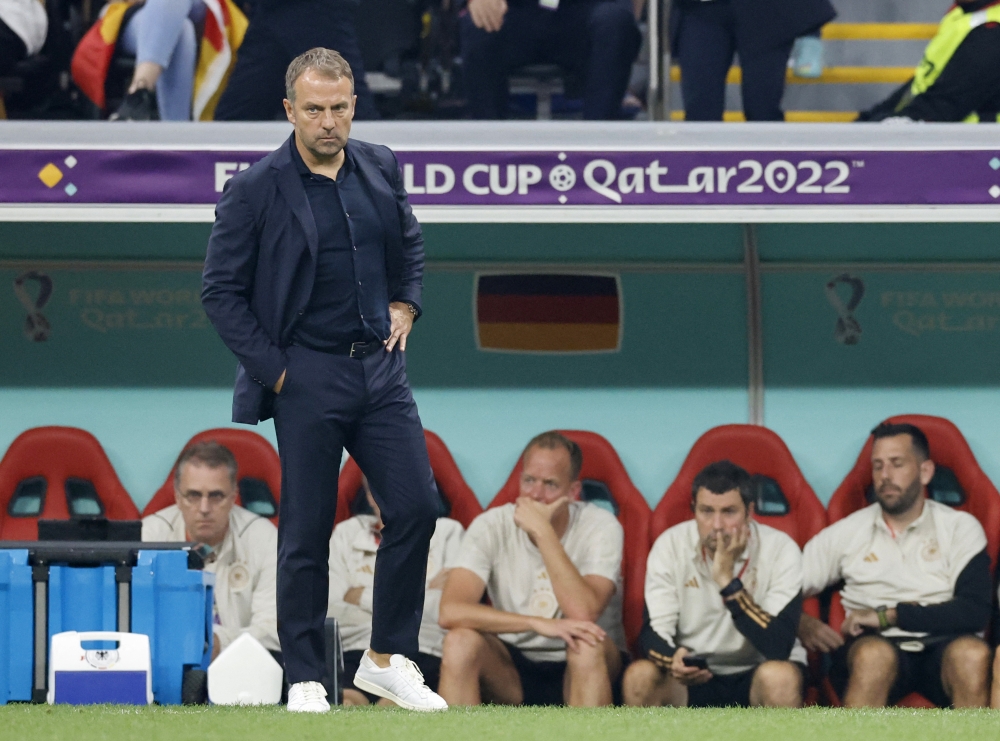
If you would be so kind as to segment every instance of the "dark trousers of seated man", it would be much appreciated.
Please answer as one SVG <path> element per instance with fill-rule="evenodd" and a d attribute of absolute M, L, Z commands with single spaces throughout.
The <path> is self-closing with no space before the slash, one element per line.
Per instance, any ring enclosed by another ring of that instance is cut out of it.
<path fill-rule="evenodd" d="M 561 706 L 566 704 L 567 661 L 537 661 L 530 659 L 518 648 L 505 642 L 501 642 L 508 653 L 520 680 L 523 696 L 523 706 Z M 622 672 L 619 668 L 617 673 L 609 676 L 614 704 L 621 704 L 621 682 Z M 621 667 L 627 666 L 629 656 L 622 651 L 621 658 Z"/>
<path fill-rule="evenodd" d="M 277 568 L 277 615 L 279 636 L 289 683 L 321 681 L 325 673 L 325 632 L 329 587 L 329 543 L 335 520 L 339 471 L 345 447 L 367 475 L 384 522 L 374 575 L 371 649 L 379 653 L 402 654 L 412 659 L 419 653 L 418 638 L 423 609 L 429 542 L 436 526 L 437 500 L 423 430 L 405 374 L 405 357 L 402 351 L 378 352 L 360 359 L 292 346 L 287 349 L 286 379 L 273 408 L 282 471 Z"/>
<path fill-rule="evenodd" d="M 531 0 L 511 0 L 501 30 L 490 33 L 476 27 L 466 10 L 460 19 L 460 30 L 464 83 L 471 117 L 477 119 L 502 119 L 508 116 L 508 76 L 517 69 L 529 64 L 545 63 L 556 64 L 583 81 L 583 118 L 594 120 L 613 120 L 621 118 L 621 106 L 641 39 L 630 5 L 619 0 L 561 0 L 557 10 L 547 10 Z"/>
<path fill-rule="evenodd" d="M 887 704 L 893 705 L 912 692 L 917 692 L 939 707 L 948 707 L 953 703 L 944 686 L 942 674 L 947 649 L 958 640 L 981 641 L 975 635 L 953 636 L 928 643 L 922 652 L 902 650 L 899 642 L 872 635 L 866 635 L 850 639 L 833 653 L 829 677 L 832 686 L 843 701 L 850 679 L 849 662 L 852 648 L 862 641 L 876 641 L 892 648 L 896 657 L 896 677 L 889 691 Z"/>
<path fill-rule="evenodd" d="M 675 54 L 682 76 L 681 85 L 686 121 L 722 121 L 725 109 L 726 77 L 737 53 L 742 71 L 741 93 L 744 113 L 748 121 L 784 121 L 781 105 L 785 84 L 787 65 L 794 39 L 776 47 L 764 49 L 748 48 L 748 40 L 737 26 L 730 3 L 724 0 L 682 3 L 676 10 L 680 17 Z"/>

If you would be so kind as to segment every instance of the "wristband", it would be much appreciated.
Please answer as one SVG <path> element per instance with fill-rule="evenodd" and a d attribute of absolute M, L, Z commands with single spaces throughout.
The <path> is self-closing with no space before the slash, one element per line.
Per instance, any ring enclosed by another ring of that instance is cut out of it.
<path fill-rule="evenodd" d="M 744 585 L 739 578 L 734 578 L 727 586 L 719 592 L 724 600 L 733 596 L 744 589 Z"/>
<path fill-rule="evenodd" d="M 409 301 L 405 301 L 401 303 L 404 303 L 410 311 L 412 317 L 415 319 L 418 315 L 418 311 L 415 305 Z"/>
<path fill-rule="evenodd" d="M 884 631 L 892 627 L 888 619 L 887 613 L 887 609 L 885 606 L 881 606 L 876 609 L 876 613 L 878 618 L 880 630 Z"/>

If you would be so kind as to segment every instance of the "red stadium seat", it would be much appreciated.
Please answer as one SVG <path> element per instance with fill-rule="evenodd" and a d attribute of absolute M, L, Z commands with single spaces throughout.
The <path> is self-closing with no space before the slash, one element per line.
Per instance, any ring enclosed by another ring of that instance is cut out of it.
<path fill-rule="evenodd" d="M 471 523 L 483 510 L 474 493 L 465 481 L 448 448 L 439 436 L 432 432 L 425 430 L 425 437 L 432 470 L 440 493 L 450 506 L 449 517 L 458 521 L 467 528 Z M 336 524 L 351 517 L 351 506 L 361 487 L 361 471 L 353 458 L 349 458 L 342 470 L 339 479 Z"/>
<path fill-rule="evenodd" d="M 952 422 L 940 417 L 925 415 L 898 415 L 884 421 L 892 423 L 907 423 L 917 426 L 928 437 L 932 461 L 953 471 L 966 495 L 966 501 L 956 508 L 974 515 L 982 523 L 987 537 L 987 551 L 995 568 L 1000 547 L 1000 494 L 979 466 L 964 436 Z M 869 436 L 853 468 L 834 493 L 828 505 L 829 522 L 833 523 L 869 505 L 866 492 L 872 483 L 871 453 L 874 439 Z M 838 631 L 845 615 L 839 594 L 835 594 L 831 604 L 829 624 Z M 936 707 L 919 693 L 911 693 L 896 704 L 902 707 Z M 839 705 L 839 700 L 828 682 L 826 688 L 831 704 Z"/>
<path fill-rule="evenodd" d="M 744 468 L 750 473 L 767 476 L 778 483 L 788 503 L 788 514 L 772 516 L 759 512 L 755 513 L 755 520 L 783 531 L 795 540 L 800 547 L 827 525 L 826 512 L 795 462 L 788 448 L 777 434 L 763 426 L 732 424 L 713 428 L 700 437 L 693 446 L 674 481 L 667 490 L 652 515 L 651 535 L 653 540 L 670 527 L 692 518 L 691 489 L 694 478 L 704 467 L 714 462 L 727 459 Z"/>
<path fill-rule="evenodd" d="M 988 543 L 987 549 L 994 567 L 1000 550 L 1000 493 L 979 466 L 965 438 L 956 426 L 947 419 L 926 415 L 902 415 L 889 418 L 885 422 L 914 424 L 928 437 L 932 459 L 937 464 L 951 469 L 966 494 L 967 500 L 957 508 L 975 516 L 983 525 Z M 829 522 L 833 523 L 868 505 L 866 491 L 872 483 L 871 459 L 872 439 L 870 435 L 853 468 L 834 493 L 828 505 Z"/>
<path fill-rule="evenodd" d="M 582 480 L 598 481 L 605 485 L 613 497 L 618 510 L 618 518 L 624 530 L 625 537 L 622 570 L 623 584 L 623 620 L 626 638 L 630 647 L 635 647 L 642 625 L 644 602 L 644 585 L 646 562 L 649 550 L 649 527 L 650 509 L 644 497 L 634 485 L 613 446 L 602 436 L 590 431 L 560 430 L 559 432 L 578 444 L 583 452 Z M 514 502 L 519 494 L 519 483 L 522 465 L 520 459 L 504 485 L 489 505 L 490 508 Z"/>
<path fill-rule="evenodd" d="M 103 515 L 111 520 L 138 520 L 139 512 L 118 477 L 104 450 L 96 438 L 85 430 L 69 427 L 49 426 L 27 430 L 13 441 L 0 463 L 0 540 L 37 540 L 38 534 L 37 523 L 39 519 L 69 519 L 75 516 Z"/>
<path fill-rule="evenodd" d="M 716 427 L 703 434 L 694 444 L 675 479 L 653 512 L 650 539 L 654 540 L 668 528 L 692 518 L 691 489 L 695 477 L 705 466 L 717 461 L 727 459 L 746 469 L 749 473 L 767 476 L 777 482 L 788 503 L 788 513 L 776 516 L 755 512 L 754 519 L 784 532 L 794 539 L 800 548 L 827 525 L 826 512 L 798 467 L 786 445 L 776 433 L 764 427 L 753 425 L 733 424 Z M 815 598 L 804 600 L 803 609 L 806 613 L 818 618 L 820 614 L 820 603 Z M 819 657 L 810 655 L 810 665 L 813 684 L 818 683 L 820 675 Z M 819 693 L 813 686 L 807 689 L 806 704 L 815 704 Z"/>
<path fill-rule="evenodd" d="M 240 491 L 237 503 L 256 513 L 268 518 L 277 525 L 281 486 L 281 469 L 278 455 L 273 446 L 259 434 L 246 430 L 234 428 L 215 428 L 198 433 L 187 442 L 182 450 L 198 442 L 214 441 L 228 448 L 236 458 Z M 147 504 L 142 513 L 144 517 L 176 503 L 173 483 L 174 471 L 172 467 L 164 483 Z"/>

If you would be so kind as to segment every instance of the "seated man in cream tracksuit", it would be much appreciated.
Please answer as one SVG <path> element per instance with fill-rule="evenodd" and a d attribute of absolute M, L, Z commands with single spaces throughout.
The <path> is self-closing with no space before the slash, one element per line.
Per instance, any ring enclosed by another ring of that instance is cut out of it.
<path fill-rule="evenodd" d="M 800 549 L 787 534 L 753 521 L 752 477 L 743 469 L 727 460 L 708 465 L 695 477 L 692 488 L 693 519 L 670 528 L 657 539 L 648 558 L 645 589 L 647 616 L 639 641 L 645 658 L 632 663 L 625 675 L 622 691 L 627 705 L 711 707 L 730 706 L 800 707 L 806 654 L 795 637 L 802 606 L 802 569 Z"/>
<path fill-rule="evenodd" d="M 372 704 L 393 705 L 389 701 L 353 687 L 353 679 L 365 650 L 369 647 L 372 629 L 372 600 L 375 564 L 382 523 L 378 507 L 371 493 L 367 479 L 363 477 L 362 484 L 371 514 L 359 514 L 337 525 L 330 540 L 330 580 L 328 616 L 338 618 L 345 663 L 343 702 L 344 706 Z M 464 531 L 459 522 L 442 516 L 437 521 L 436 528 L 431 540 L 426 573 L 426 588 L 423 614 L 419 634 L 419 652 L 414 660 L 432 691 L 437 689 L 445 631 L 438 624 L 439 603 L 446 577 L 457 560 Z"/>
<path fill-rule="evenodd" d="M 184 450 L 177 461 L 174 477 L 176 504 L 143 518 L 142 539 L 148 542 L 201 542 L 214 550 L 204 569 L 215 574 L 213 659 L 242 633 L 247 632 L 275 655 L 281 650 L 278 639 L 275 597 L 277 530 L 271 522 L 235 504 L 237 489 L 237 463 L 230 450 L 215 442 L 200 442 Z"/>

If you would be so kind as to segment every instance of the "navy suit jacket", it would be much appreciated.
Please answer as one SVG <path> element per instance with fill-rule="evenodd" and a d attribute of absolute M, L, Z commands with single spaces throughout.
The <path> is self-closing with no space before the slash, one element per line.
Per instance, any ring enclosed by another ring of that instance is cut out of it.
<path fill-rule="evenodd" d="M 208 245 L 203 276 L 202 305 L 224 343 L 239 359 L 233 401 L 233 422 L 253 424 L 272 417 L 273 387 L 286 367 L 286 352 L 297 320 L 307 306 L 314 283 L 318 245 L 317 229 L 300 175 L 291 156 L 292 138 L 258 163 L 229 179 L 215 210 L 216 217 Z M 424 256 L 422 231 L 409 205 L 396 158 L 389 148 L 351 139 L 347 145 L 381 217 L 385 234 L 385 259 L 389 301 L 410 301 L 420 310 Z"/>

